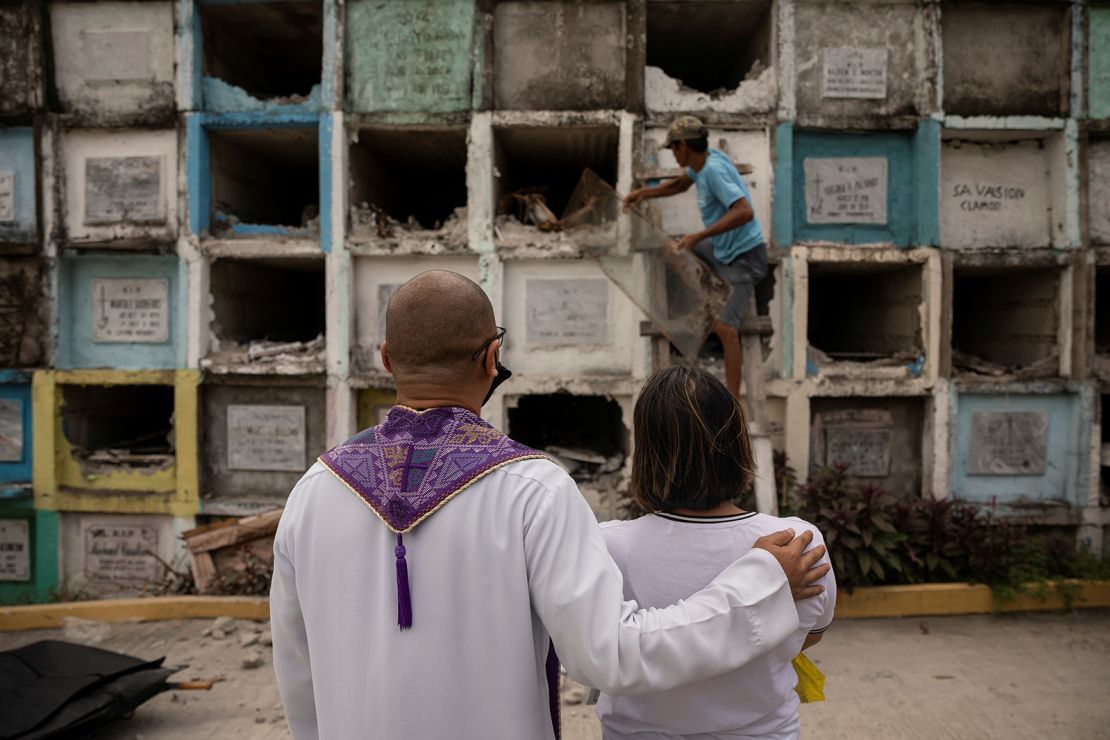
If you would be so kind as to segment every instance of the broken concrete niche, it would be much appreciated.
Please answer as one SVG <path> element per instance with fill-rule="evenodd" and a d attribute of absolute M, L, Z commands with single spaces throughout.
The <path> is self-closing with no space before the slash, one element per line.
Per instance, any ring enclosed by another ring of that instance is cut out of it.
<path fill-rule="evenodd" d="M 86 253 L 62 257 L 58 262 L 58 366 L 64 368 L 93 368 L 110 367 L 127 369 L 176 368 L 184 362 L 183 301 L 182 270 L 177 257 L 148 255 L 94 255 Z"/>
<path fill-rule="evenodd" d="M 954 269 L 952 295 L 952 365 L 954 374 L 1008 381 L 1057 376 L 1060 371 L 1060 271 L 1055 268 L 962 268 L 958 266 Z"/>
<path fill-rule="evenodd" d="M 325 293 L 323 260 L 319 258 L 273 258 L 269 259 L 218 259 L 211 264 L 209 283 L 212 296 L 209 351 L 201 363 L 202 368 L 218 373 L 299 375 L 324 373 L 325 367 Z"/>
<path fill-rule="evenodd" d="M 777 103 L 777 86 L 773 47 L 774 14 L 771 0 L 741 0 L 737 2 L 649 0 L 647 7 L 645 102 L 648 111 L 681 113 L 698 112 L 751 113 L 772 111 Z"/>
<path fill-rule="evenodd" d="M 611 282 L 593 260 L 569 261 L 513 260 L 505 263 L 502 321 L 508 330 L 502 352 L 505 363 L 523 377 L 557 377 L 569 375 L 585 377 L 631 376 L 634 348 L 640 343 L 638 323 L 642 313 Z M 627 270 L 634 268 L 629 260 Z"/>
<path fill-rule="evenodd" d="M 617 518 L 623 513 L 627 503 L 627 484 L 624 472 L 626 458 L 630 451 L 630 430 L 623 419 L 622 404 L 617 400 L 604 396 L 584 396 L 565 393 L 546 395 L 528 395 L 508 398 L 508 434 L 514 439 L 537 450 L 544 451 L 573 477 L 597 516 L 602 520 Z"/>
<path fill-rule="evenodd" d="M 174 389 L 170 386 L 144 385 L 99 386 L 95 385 L 61 385 L 61 431 L 68 445 L 68 452 L 86 478 L 122 472 L 148 473 L 170 469 L 175 461 Z"/>
<path fill-rule="evenodd" d="M 210 233 L 220 237 L 312 237 L 319 233 L 319 172 L 317 127 L 312 126 L 244 129 L 213 129 L 208 131 L 211 196 Z"/>
<path fill-rule="evenodd" d="M 580 2 L 532 0 L 502 0 L 494 7 L 493 30 L 495 107 L 502 110 L 567 110 L 624 109 L 627 101 L 627 65 L 628 43 L 626 36 L 626 2 Z"/>
<path fill-rule="evenodd" d="M 159 515 L 61 513 L 59 517 L 61 585 L 62 591 L 70 599 L 148 595 L 162 594 L 178 575 L 189 572 L 189 559 L 179 534 L 193 527 L 193 519 Z"/>
<path fill-rule="evenodd" d="M 473 57 L 475 2 L 470 0 L 347 0 L 345 19 L 346 90 L 351 109 L 356 112 L 387 111 L 450 113 L 470 110 L 472 97 L 471 84 Z"/>
<path fill-rule="evenodd" d="M 272 377 L 240 378 L 228 382 L 206 383 L 201 387 L 201 511 L 205 514 L 248 516 L 283 503 L 294 485 L 316 456 L 325 451 L 326 394 L 322 381 Z"/>
<path fill-rule="evenodd" d="M 195 388 L 197 371 L 133 371 L 109 370 L 53 371 L 36 371 L 34 396 L 35 418 L 51 420 L 36 436 L 35 507 L 71 511 L 101 511 L 191 514 L 195 509 L 195 448 L 191 442 L 196 424 Z"/>
<path fill-rule="evenodd" d="M 174 3 L 167 2 L 105 2 L 87 3 L 49 2 L 55 88 L 63 112 L 77 115 L 87 125 L 109 125 L 116 123 L 171 124 L 175 113 L 175 58 Z"/>
<path fill-rule="evenodd" d="M 34 130 L 29 128 L 0 129 L 0 252 L 33 252 L 38 250 L 38 226 L 36 202 L 37 184 L 37 173 Z"/>
<path fill-rule="evenodd" d="M 43 101 L 42 25 L 42 4 L 36 0 L 23 0 L 0 4 L 0 117 L 28 122 L 33 112 L 41 109 Z"/>
<path fill-rule="evenodd" d="M 967 116 L 984 115 L 1038 115 L 1054 117 L 1068 115 L 1070 87 L 1071 12 L 1072 4 L 1063 2 L 970 4 L 949 0 L 941 4 L 943 48 L 943 106 L 947 113 Z"/>
<path fill-rule="evenodd" d="M 1093 364 L 1096 377 L 1105 382 L 1110 382 L 1110 265 L 1102 265 L 1097 268 L 1095 279 L 1094 312 L 1094 353 Z M 1110 429 L 1110 417 L 1104 417 L 1104 429 Z"/>
<path fill-rule="evenodd" d="M 1034 248 L 1065 245 L 1066 197 L 1063 186 L 1067 161 L 1062 133 L 949 130 L 945 132 L 941 155 L 941 244 L 953 248 L 1012 247 Z"/>
<path fill-rule="evenodd" d="M 448 270 L 461 274 L 475 282 L 479 282 L 479 265 L 477 257 L 447 256 L 410 256 L 406 257 L 355 257 L 353 268 L 353 295 L 356 296 L 353 357 L 354 371 L 359 374 L 385 376 L 386 372 L 380 361 L 379 345 L 385 339 L 386 321 L 386 309 L 394 290 L 421 272 L 437 269 Z M 499 315 L 499 320 L 508 320 Z"/>
<path fill-rule="evenodd" d="M 48 339 L 48 312 L 46 308 L 46 267 L 43 260 L 36 258 L 21 258 L 5 257 L 0 259 L 0 367 L 9 368 L 42 366 L 45 362 Z"/>
<path fill-rule="evenodd" d="M 918 4 L 913 0 L 834 2 L 820 0 L 795 3 L 795 68 L 797 72 L 796 94 L 799 116 L 809 122 L 825 118 L 839 120 L 871 117 L 878 119 L 927 113 L 929 100 L 919 100 L 921 87 L 936 85 L 935 49 L 921 47 L 929 36 L 919 31 L 924 24 Z"/>
<path fill-rule="evenodd" d="M 550 222 L 553 217 L 564 215 L 584 170 L 589 169 L 610 185 L 615 185 L 617 177 L 619 130 L 616 126 L 583 124 L 562 126 L 529 126 L 495 127 L 494 132 L 494 191 L 498 215 L 495 222 L 494 234 L 497 247 L 525 252 L 538 247 L 536 257 L 577 257 L 580 251 L 571 237 L 557 232 L 541 232 L 538 227 Z"/>
<path fill-rule="evenodd" d="M 810 262 L 809 266 L 807 324 L 808 355 L 807 374 L 834 375 L 865 375 L 888 368 L 900 377 L 915 377 L 921 375 L 925 350 L 922 305 L 925 299 L 923 270 L 921 264 L 863 263 L 826 263 Z"/>
<path fill-rule="evenodd" d="M 1085 417 L 1088 431 L 1093 422 L 1092 409 L 1082 410 L 1080 396 L 1061 393 L 1027 393 L 1019 389 L 997 394 L 958 392 L 956 400 L 953 440 L 954 450 L 950 488 L 955 498 L 988 506 L 1000 513 L 1044 513 L 1086 504 L 1087 491 L 1076 482 L 1086 477 L 1089 443 L 1078 436 Z"/>
<path fill-rule="evenodd" d="M 71 246 L 108 246 L 149 248 L 160 244 L 173 245 L 177 232 L 177 136 L 174 130 L 147 131 L 69 130 L 61 134 L 61 156 L 64 164 L 61 225 L 65 242 Z"/>
<path fill-rule="evenodd" d="M 770 240 L 771 216 L 772 175 L 770 131 L 765 129 L 749 130 L 731 130 L 709 127 L 709 143 L 711 147 L 719 149 L 731 158 L 750 190 L 752 207 L 766 238 Z M 668 235 L 679 236 L 700 231 L 703 227 L 697 203 L 696 189 L 692 188 L 685 193 L 673 197 L 648 201 L 643 209 Z M 684 173 L 669 150 L 661 149 L 666 137 L 666 129 L 662 127 L 647 127 L 644 132 L 640 167 L 635 175 L 641 184 L 649 186 Z"/>
<path fill-rule="evenodd" d="M 811 398 L 810 460 L 811 471 L 821 466 L 846 465 L 850 475 L 864 483 L 874 483 L 897 497 L 916 498 L 922 496 L 923 444 L 923 428 L 927 402 L 925 398 L 909 397 L 861 398 Z"/>
<path fill-rule="evenodd" d="M 791 202 L 776 199 L 775 209 L 791 210 L 793 241 L 910 246 L 929 242 L 930 225 L 925 221 L 936 217 L 919 211 L 919 189 L 934 185 L 935 160 L 927 156 L 916 140 L 925 131 L 919 128 L 918 132 L 850 133 L 806 130 L 794 131 L 793 138 L 792 173 L 780 172 L 779 177 L 791 177 L 791 188 L 796 195 Z M 784 244 L 791 241 L 776 232 L 775 241 Z"/>
<path fill-rule="evenodd" d="M 1110 246 L 1110 136 L 1097 136 L 1092 134 L 1089 140 L 1087 150 L 1088 164 L 1087 168 L 1088 176 L 1088 225 L 1091 244 L 1097 246 Z"/>
<path fill-rule="evenodd" d="M 320 90 L 323 53 L 323 11 L 321 1 L 278 0 L 271 2 L 201 2 L 197 3 L 203 64 L 202 96 L 204 110 L 213 111 L 318 110 L 321 106 Z"/>
<path fill-rule="evenodd" d="M 0 375 L 0 446 L 0 499 L 11 498 L 29 499 L 31 495 L 32 461 L 32 416 L 31 387 L 28 375 L 6 371 Z M 4 579 L 4 558 L 0 557 L 0 582 Z"/>
<path fill-rule="evenodd" d="M 426 127 L 363 127 L 354 130 L 348 156 L 350 163 L 350 225 L 348 238 L 352 243 L 385 242 L 399 252 L 418 247 L 413 241 L 435 241 L 445 250 L 465 250 L 468 239 L 466 166 L 467 162 L 467 132 L 465 127 L 430 128 Z"/>

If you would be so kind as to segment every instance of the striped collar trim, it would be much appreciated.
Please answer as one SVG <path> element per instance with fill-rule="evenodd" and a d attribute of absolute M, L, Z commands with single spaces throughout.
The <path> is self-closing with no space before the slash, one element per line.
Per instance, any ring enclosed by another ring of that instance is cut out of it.
<path fill-rule="evenodd" d="M 755 516 L 758 512 L 748 512 L 734 515 L 712 516 L 693 516 L 659 511 L 653 513 L 654 516 L 673 521 L 704 524 L 731 522 L 739 521 L 751 518 Z"/>

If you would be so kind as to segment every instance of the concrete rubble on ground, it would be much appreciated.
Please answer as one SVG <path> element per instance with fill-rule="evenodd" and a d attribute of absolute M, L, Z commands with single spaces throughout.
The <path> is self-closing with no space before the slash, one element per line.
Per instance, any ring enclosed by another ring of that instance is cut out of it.
<path fill-rule="evenodd" d="M 1071 613 L 1046 613 L 991 616 L 840 620 L 808 654 L 827 676 L 826 701 L 801 706 L 803 736 L 834 740 L 932 740 L 938 736 L 1040 740 L 1045 737 L 1097 738 L 1110 720 L 1110 706 L 1104 697 L 1110 648 L 1110 611 L 1084 610 Z M 103 740 L 133 740 L 138 734 L 168 740 L 222 739 L 277 740 L 289 737 L 269 658 L 268 624 L 225 617 L 214 621 L 96 623 L 94 642 L 61 629 L 0 633 L 0 651 L 45 639 L 67 639 L 151 659 L 166 655 L 166 665 L 181 668 L 170 681 L 213 681 L 210 690 L 171 690 L 149 700 L 128 720 L 117 723 L 97 736 Z M 563 736 L 566 740 L 601 740 L 594 707 L 584 704 L 587 689 L 564 674 L 561 681 Z M 214 633 L 217 627 L 222 634 L 260 634 L 260 645 L 238 648 L 227 641 L 201 637 L 202 626 Z M 250 669 L 257 653 L 262 655 L 263 664 Z"/>

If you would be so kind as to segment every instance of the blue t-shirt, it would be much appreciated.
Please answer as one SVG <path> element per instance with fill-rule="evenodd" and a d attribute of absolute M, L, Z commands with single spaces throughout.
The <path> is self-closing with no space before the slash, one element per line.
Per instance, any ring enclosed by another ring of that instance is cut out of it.
<path fill-rule="evenodd" d="M 729 157 L 719 150 L 710 148 L 705 164 L 700 172 L 695 172 L 691 167 L 686 167 L 686 173 L 694 182 L 697 188 L 697 200 L 703 223 L 708 227 L 720 220 L 734 203 L 744 198 L 753 209 L 753 218 L 740 227 L 711 237 L 716 258 L 726 264 L 732 262 L 737 256 L 754 248 L 763 242 L 763 236 L 747 186 Z"/>

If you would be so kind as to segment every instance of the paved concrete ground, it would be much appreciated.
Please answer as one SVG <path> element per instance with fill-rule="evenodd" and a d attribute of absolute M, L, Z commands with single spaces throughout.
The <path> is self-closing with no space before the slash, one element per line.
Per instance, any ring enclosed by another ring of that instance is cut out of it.
<path fill-rule="evenodd" d="M 1090 610 L 1077 613 L 842 621 L 809 654 L 827 675 L 827 702 L 803 706 L 803 737 L 825 740 L 972 740 L 980 738 L 1079 740 L 1110 737 L 1110 611 Z M 262 667 L 247 670 L 241 665 L 256 647 L 240 647 L 244 635 L 260 634 L 264 642 L 266 625 L 242 621 L 223 639 L 201 636 L 211 620 L 120 624 L 76 624 L 69 629 L 70 638 L 149 658 L 167 655 L 167 665 L 189 664 L 174 679 L 224 677 L 209 691 L 171 691 L 144 704 L 133 717 L 97 735 L 108 740 L 238 738 L 253 740 L 288 738 L 268 654 Z M 571 684 L 564 691 L 564 737 L 568 740 L 601 740 L 592 708 L 573 703 L 580 692 Z M 65 637 L 63 629 L 20 633 L 0 633 L 0 651 L 40 639 Z"/>

